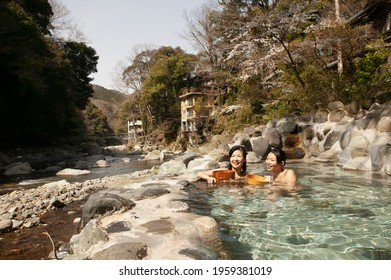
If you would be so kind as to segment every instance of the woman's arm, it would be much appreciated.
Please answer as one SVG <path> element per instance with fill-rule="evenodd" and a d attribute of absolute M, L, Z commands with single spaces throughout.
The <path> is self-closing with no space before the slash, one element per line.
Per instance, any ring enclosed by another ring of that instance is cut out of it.
<path fill-rule="evenodd" d="M 216 180 L 213 176 L 213 170 L 208 170 L 210 171 L 201 171 L 196 173 L 198 174 L 196 174 L 199 178 L 207 180 L 208 184 L 212 184 L 216 182 Z"/>

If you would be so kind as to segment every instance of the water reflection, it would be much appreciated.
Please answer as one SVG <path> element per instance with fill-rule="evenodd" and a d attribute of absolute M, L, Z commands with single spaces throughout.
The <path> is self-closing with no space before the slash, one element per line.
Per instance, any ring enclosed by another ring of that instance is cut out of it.
<path fill-rule="evenodd" d="M 205 182 L 197 183 L 199 187 L 189 191 L 191 207 L 198 213 L 212 216 L 219 222 L 221 229 L 221 235 L 228 248 L 232 249 L 231 256 L 235 259 L 276 259 L 280 260 L 307 259 L 391 259 L 391 244 L 390 240 L 391 224 L 391 195 L 389 178 L 380 174 L 372 174 L 364 172 L 346 172 L 337 166 L 319 165 L 314 168 L 314 164 L 300 163 L 291 163 L 289 168 L 294 168 L 299 178 L 299 184 L 304 188 L 300 191 L 295 193 L 281 193 L 271 200 L 267 190 L 268 185 L 254 189 L 247 186 L 218 186 L 214 188 L 205 188 Z M 258 170 L 262 174 L 262 166 L 253 166 L 254 170 Z"/>

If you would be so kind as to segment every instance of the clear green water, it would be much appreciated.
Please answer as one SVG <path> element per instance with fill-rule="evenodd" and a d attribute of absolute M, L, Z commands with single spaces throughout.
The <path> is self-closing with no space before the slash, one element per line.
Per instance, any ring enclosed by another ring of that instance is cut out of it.
<path fill-rule="evenodd" d="M 214 217 L 220 223 L 220 233 L 225 245 L 231 253 L 231 259 L 298 260 L 312 259 L 310 260 L 391 259 L 391 181 L 387 175 L 362 172 L 343 171 L 340 167 L 315 163 L 289 163 L 288 168 L 293 168 L 296 172 L 303 190 L 297 193 L 279 196 L 271 199 L 266 190 L 271 185 L 266 185 L 253 189 L 243 184 L 234 186 L 222 185 L 212 188 L 205 187 L 206 183 L 197 183 L 197 188 L 190 191 L 190 204 L 194 212 Z M 263 165 L 250 165 L 249 173 L 265 174 Z"/>

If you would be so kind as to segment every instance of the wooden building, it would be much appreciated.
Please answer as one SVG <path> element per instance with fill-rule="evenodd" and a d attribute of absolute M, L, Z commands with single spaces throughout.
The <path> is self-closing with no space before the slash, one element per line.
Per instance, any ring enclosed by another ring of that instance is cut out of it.
<path fill-rule="evenodd" d="M 197 122 L 202 118 L 208 117 L 211 112 L 213 103 L 213 97 L 212 95 L 200 92 L 191 92 L 184 94 L 179 97 L 181 104 L 181 132 L 185 133 L 192 132 L 197 132 Z"/>

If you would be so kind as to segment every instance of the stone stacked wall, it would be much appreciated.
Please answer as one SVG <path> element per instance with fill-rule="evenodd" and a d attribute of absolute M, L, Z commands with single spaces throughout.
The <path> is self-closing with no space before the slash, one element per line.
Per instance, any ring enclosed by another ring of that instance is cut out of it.
<path fill-rule="evenodd" d="M 249 152 L 249 161 L 257 161 L 265 158 L 270 146 L 282 147 L 289 159 L 299 159 L 312 158 L 319 162 L 329 162 L 336 163 L 346 170 L 355 170 L 383 172 L 391 176 L 391 92 L 378 94 L 375 103 L 367 110 L 363 110 L 355 103 L 345 105 L 341 102 L 335 102 L 328 104 L 327 108 L 319 108 L 308 116 L 294 117 L 288 117 L 277 120 L 270 121 L 264 126 L 247 128 L 233 137 L 234 144 L 244 144 Z M 255 153 L 255 157 L 253 156 L 251 152 Z"/>

